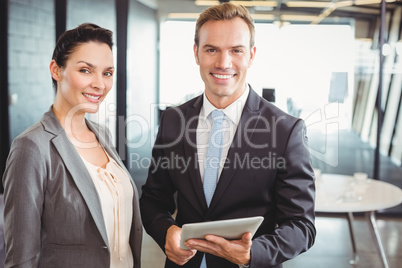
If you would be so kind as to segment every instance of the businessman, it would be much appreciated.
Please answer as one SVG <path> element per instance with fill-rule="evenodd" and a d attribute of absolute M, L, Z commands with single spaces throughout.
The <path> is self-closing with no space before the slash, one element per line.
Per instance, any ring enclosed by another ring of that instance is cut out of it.
<path fill-rule="evenodd" d="M 207 8 L 200 16 L 196 23 L 194 53 L 205 87 L 203 94 L 177 107 L 167 109 L 163 114 L 152 153 L 153 159 L 147 180 L 142 189 L 140 205 L 144 227 L 167 255 L 165 267 L 227 268 L 248 267 L 282 267 L 282 263 L 306 251 L 313 245 L 316 233 L 314 225 L 314 200 L 315 196 L 314 177 L 307 145 L 306 131 L 304 122 L 287 114 L 259 96 L 246 81 L 247 70 L 251 66 L 256 54 L 254 43 L 254 24 L 246 8 L 228 3 Z M 188 250 L 180 249 L 181 226 L 186 223 L 202 222 L 246 217 L 263 216 L 264 220 L 255 234 L 244 233 L 241 239 L 230 241 L 215 235 L 206 235 L 205 240 L 191 239 L 186 242 Z M 189 165 L 176 165 L 168 159 L 181 159 Z"/>

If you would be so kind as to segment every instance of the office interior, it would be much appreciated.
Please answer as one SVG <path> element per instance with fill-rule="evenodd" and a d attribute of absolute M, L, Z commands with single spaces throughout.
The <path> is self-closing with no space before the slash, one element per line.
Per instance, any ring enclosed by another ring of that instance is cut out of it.
<path fill-rule="evenodd" d="M 371 0 L 339 1 L 325 0 L 315 1 L 267 0 L 263 1 L 238 1 L 249 9 L 255 19 L 257 52 L 255 61 L 249 72 L 248 81 L 259 94 L 282 109 L 306 122 L 313 167 L 324 173 L 335 173 L 353 176 L 355 172 L 365 172 L 371 179 L 385 181 L 402 189 L 402 1 Z M 210 5 L 220 1 L 173 0 L 3 0 L 0 4 L 0 110 L 0 170 L 2 175 L 12 139 L 39 120 L 53 102 L 54 94 L 48 67 L 57 37 L 64 31 L 85 22 L 91 22 L 114 31 L 116 72 L 114 86 L 98 113 L 88 117 L 109 127 L 115 139 L 116 148 L 132 176 L 140 192 L 146 179 L 160 114 L 168 107 L 177 105 L 201 93 L 203 89 L 192 51 L 194 26 L 197 15 Z M 343 214 L 317 213 L 317 242 L 310 251 L 287 263 L 284 267 L 348 267 L 352 255 L 347 223 Z M 402 209 L 400 205 L 376 212 L 379 229 L 390 267 L 397 267 L 402 258 Z M 360 262 L 357 267 L 381 267 L 381 262 L 372 241 L 363 215 L 356 212 L 355 221 Z M 144 232 L 144 267 L 163 267 L 163 253 Z"/>

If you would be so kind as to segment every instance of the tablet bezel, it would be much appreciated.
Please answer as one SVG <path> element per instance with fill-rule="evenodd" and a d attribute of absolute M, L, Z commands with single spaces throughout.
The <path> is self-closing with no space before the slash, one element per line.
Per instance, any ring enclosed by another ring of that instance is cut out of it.
<path fill-rule="evenodd" d="M 197 239 L 205 239 L 205 236 L 209 234 L 216 235 L 224 238 L 230 240 L 240 239 L 244 233 L 250 232 L 252 236 L 253 236 L 264 219 L 262 216 L 256 216 L 254 217 L 241 218 L 224 220 L 204 222 L 184 224 L 182 227 L 181 235 L 180 248 L 187 249 L 187 248 L 184 244 L 187 240 L 196 238 Z"/>

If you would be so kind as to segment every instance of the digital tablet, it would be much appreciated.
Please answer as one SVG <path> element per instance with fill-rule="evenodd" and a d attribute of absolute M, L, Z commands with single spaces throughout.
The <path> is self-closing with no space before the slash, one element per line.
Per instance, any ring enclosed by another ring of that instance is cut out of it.
<path fill-rule="evenodd" d="M 244 233 L 250 232 L 252 237 L 262 222 L 264 218 L 261 216 L 257 216 L 255 217 L 242 218 L 225 220 L 195 223 L 185 224 L 182 226 L 180 248 L 187 249 L 187 247 L 183 244 L 189 239 L 195 238 L 200 239 L 204 239 L 205 236 L 209 234 L 216 235 L 224 238 L 230 240 L 240 239 Z"/>

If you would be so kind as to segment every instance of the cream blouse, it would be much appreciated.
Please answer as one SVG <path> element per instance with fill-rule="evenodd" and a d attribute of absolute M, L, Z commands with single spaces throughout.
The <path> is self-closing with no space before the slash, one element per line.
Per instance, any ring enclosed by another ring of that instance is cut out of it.
<path fill-rule="evenodd" d="M 133 208 L 132 206 L 133 194 L 133 188 L 130 179 L 124 170 L 104 150 L 109 160 L 105 168 L 98 167 L 88 162 L 82 157 L 96 188 L 100 198 L 104 220 L 106 228 L 111 258 L 111 268 L 122 268 L 133 267 L 133 257 L 129 242 L 129 237 L 131 228 Z"/>

